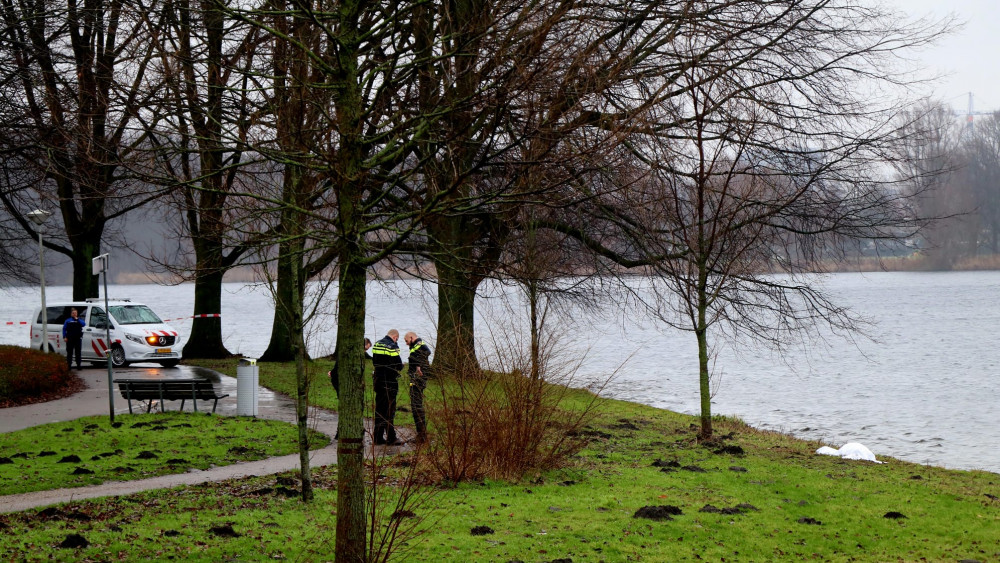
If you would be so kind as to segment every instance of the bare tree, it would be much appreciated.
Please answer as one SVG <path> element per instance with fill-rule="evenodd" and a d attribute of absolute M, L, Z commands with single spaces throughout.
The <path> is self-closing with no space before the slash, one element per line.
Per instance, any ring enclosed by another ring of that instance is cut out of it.
<path fill-rule="evenodd" d="M 425 253 L 434 263 L 439 294 L 436 362 L 456 373 L 475 372 L 474 305 L 478 285 L 501 270 L 506 244 L 530 228 L 521 222 L 532 215 L 524 210 L 534 207 L 567 207 L 593 196 L 562 189 L 592 169 L 609 165 L 607 157 L 631 122 L 663 98 L 657 86 L 644 83 L 654 65 L 663 73 L 675 72 L 683 62 L 657 56 L 658 50 L 672 41 L 682 14 L 647 2 L 620 5 L 555 2 L 512 3 L 475 1 L 442 7 L 425 25 L 430 36 L 446 38 L 421 74 L 421 103 L 430 108 L 439 103 L 458 108 L 436 122 L 433 156 L 425 170 L 430 193 L 442 187 L 451 190 L 452 212 L 430 215 L 425 226 Z"/>
<path fill-rule="evenodd" d="M 311 240 L 310 248 L 334 253 L 339 273 L 337 350 L 353 349 L 363 339 L 367 272 L 376 264 L 397 252 L 413 231 L 424 209 L 439 205 L 439 197 L 417 199 L 412 195 L 424 185 L 416 179 L 419 160 L 415 150 L 434 115 L 426 115 L 414 104 L 417 67 L 413 57 L 412 5 L 337 4 L 293 2 L 233 13 L 267 31 L 286 45 L 300 72 L 288 72 L 287 87 L 298 92 L 293 99 L 316 120 L 290 119 L 288 132 L 295 145 L 277 143 L 274 139 L 257 140 L 255 148 L 302 177 L 315 189 L 306 197 L 271 199 L 275 209 L 290 216 L 280 223 L 287 228 L 297 225 L 299 230 L 283 232 L 283 239 Z M 367 552 L 363 452 L 363 387 L 359 355 L 345 354 L 337 361 L 341 400 L 338 456 L 339 465 L 336 559 L 343 561 L 363 561 Z M 273 16 L 277 14 L 292 25 L 275 24 Z M 293 330 L 302 325 L 293 317 Z M 293 307 L 291 315 L 298 315 L 301 309 Z M 297 355 L 301 358 L 305 351 L 299 346 Z M 437 108 L 435 115 L 448 110 Z"/>
<path fill-rule="evenodd" d="M 132 130 L 136 117 L 147 105 L 155 86 L 146 83 L 144 74 L 155 52 L 151 43 L 142 40 L 143 28 L 136 7 L 122 0 L 101 0 L 82 6 L 72 2 L 2 3 L 3 30 L 0 34 L 0 64 L 7 79 L 0 86 L 0 143 L 7 169 L 0 198 L 7 211 L 29 237 L 36 234 L 24 214 L 38 206 L 57 207 L 65 236 L 45 238 L 46 247 L 69 257 L 73 264 L 73 294 L 75 299 L 98 296 L 97 277 L 92 275 L 92 258 L 99 254 L 107 224 L 160 194 L 130 179 L 122 163 L 132 158 L 143 137 Z"/>
<path fill-rule="evenodd" d="M 902 186 L 889 178 L 883 163 L 904 138 L 895 121 L 901 107 L 895 99 L 871 97 L 872 81 L 897 82 L 887 60 L 900 49 L 925 42 L 940 32 L 938 27 L 908 27 L 879 9 L 829 1 L 732 2 L 713 19 L 700 23 L 700 34 L 684 36 L 681 47 L 704 56 L 675 79 L 684 93 L 661 119 L 672 124 L 669 129 L 636 135 L 636 157 L 653 171 L 647 182 L 635 184 L 632 197 L 654 213 L 647 216 L 662 252 L 675 256 L 655 263 L 654 273 L 664 283 L 657 307 L 660 318 L 694 333 L 698 341 L 702 439 L 711 439 L 710 338 L 728 336 L 781 347 L 821 326 L 845 333 L 859 329 L 858 319 L 823 295 L 803 274 L 823 267 L 819 259 L 838 260 L 842 248 L 862 240 L 902 240 L 914 236 L 929 220 L 916 214 Z M 755 30 L 753 36 L 733 36 L 733 27 Z M 703 46 L 719 42 L 726 48 L 708 53 Z"/>
<path fill-rule="evenodd" d="M 1000 194 L 996 188 L 1000 183 L 1000 112 L 995 112 L 975 124 L 974 132 L 970 137 L 967 150 L 968 165 L 967 176 L 971 190 L 976 202 L 976 214 L 979 225 L 976 230 L 977 240 L 976 251 L 1000 255 Z"/>
<path fill-rule="evenodd" d="M 962 217 L 974 210 L 975 205 L 967 189 L 964 170 L 967 153 L 962 147 L 972 138 L 968 136 L 963 139 L 961 124 L 950 109 L 939 103 L 927 103 L 918 105 L 898 117 L 903 141 L 895 147 L 895 156 L 892 160 L 902 186 L 911 196 L 921 215 L 939 217 L 944 219 L 926 229 L 914 244 L 922 252 L 928 268 L 949 269 L 959 255 L 961 244 Z"/>
<path fill-rule="evenodd" d="M 157 55 L 150 69 L 157 74 L 163 87 L 157 100 L 158 110 L 142 116 L 148 136 L 149 160 L 155 164 L 144 169 L 148 181 L 173 188 L 170 201 L 177 214 L 167 217 L 180 223 L 181 236 L 191 245 L 194 261 L 169 259 L 159 261 L 161 267 L 186 279 L 193 278 L 195 295 L 192 329 L 184 349 L 185 358 L 216 358 L 230 355 L 222 342 L 220 309 L 223 276 L 248 249 L 250 243 L 233 235 L 229 226 L 234 219 L 229 196 L 246 185 L 241 170 L 247 157 L 244 141 L 251 123 L 250 114 L 255 90 L 250 83 L 258 56 L 260 29 L 227 21 L 225 6 L 213 1 L 197 2 L 178 0 L 166 4 L 158 12 L 146 14 L 147 32 Z"/>

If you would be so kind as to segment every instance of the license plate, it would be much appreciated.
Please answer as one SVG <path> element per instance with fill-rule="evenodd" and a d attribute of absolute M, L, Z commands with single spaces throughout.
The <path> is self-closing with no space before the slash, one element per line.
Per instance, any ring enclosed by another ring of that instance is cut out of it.
<path fill-rule="evenodd" d="M 156 351 L 157 354 L 167 354 L 171 353 L 171 349 L 169 348 L 157 348 Z"/>

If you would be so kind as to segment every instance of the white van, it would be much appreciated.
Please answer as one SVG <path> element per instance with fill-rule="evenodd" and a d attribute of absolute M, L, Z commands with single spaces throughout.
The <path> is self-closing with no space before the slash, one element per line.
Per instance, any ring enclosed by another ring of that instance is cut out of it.
<path fill-rule="evenodd" d="M 47 340 L 49 351 L 65 354 L 66 348 L 62 332 L 64 322 L 69 318 L 71 310 L 75 308 L 86 324 L 83 330 L 82 359 L 94 363 L 106 364 L 109 350 L 114 367 L 124 367 L 130 363 L 145 362 L 158 363 L 165 367 L 173 367 L 180 363 L 182 340 L 177 331 L 165 323 L 146 305 L 128 300 L 108 300 L 108 313 L 104 312 L 104 299 L 89 299 L 84 302 L 60 302 L 46 306 L 47 316 Z M 33 317 L 30 336 L 30 346 L 34 349 L 42 349 L 42 313 L 39 307 Z M 110 327 L 110 343 L 107 337 Z"/>

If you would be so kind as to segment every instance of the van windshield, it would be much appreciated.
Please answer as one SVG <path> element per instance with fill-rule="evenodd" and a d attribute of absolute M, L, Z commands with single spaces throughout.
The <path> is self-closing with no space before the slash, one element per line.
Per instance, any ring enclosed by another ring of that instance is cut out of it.
<path fill-rule="evenodd" d="M 144 305 L 125 305 L 121 306 L 110 306 L 109 309 L 111 314 L 119 323 L 124 325 L 137 324 L 158 324 L 162 323 L 161 319 L 150 309 Z"/>

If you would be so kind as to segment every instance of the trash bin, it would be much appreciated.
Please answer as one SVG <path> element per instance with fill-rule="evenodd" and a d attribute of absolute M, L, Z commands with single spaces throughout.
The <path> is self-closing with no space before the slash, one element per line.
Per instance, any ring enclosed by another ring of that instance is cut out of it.
<path fill-rule="evenodd" d="M 239 416 L 252 416 L 256 417 L 258 413 L 258 393 L 259 373 L 257 364 L 255 359 L 249 359 L 245 358 L 239 360 L 237 371 L 237 409 L 236 414 Z"/>

